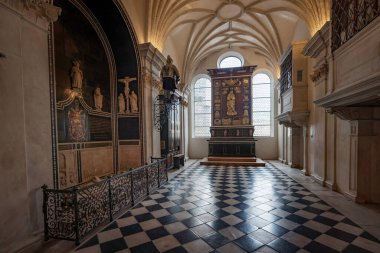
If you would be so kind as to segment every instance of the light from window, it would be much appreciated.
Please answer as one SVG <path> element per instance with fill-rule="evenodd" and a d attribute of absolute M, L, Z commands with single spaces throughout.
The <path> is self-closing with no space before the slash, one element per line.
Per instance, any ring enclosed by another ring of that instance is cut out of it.
<path fill-rule="evenodd" d="M 254 136 L 271 136 L 272 119 L 271 114 L 272 114 L 271 107 L 271 80 L 269 76 L 265 74 L 261 73 L 256 75 L 252 78 L 252 122 L 255 127 Z"/>
<path fill-rule="evenodd" d="M 219 63 L 219 68 L 226 68 L 241 67 L 242 65 L 242 60 L 235 56 L 229 56 L 221 60 L 220 65 Z"/>
<path fill-rule="evenodd" d="M 193 122 L 194 130 L 194 137 L 210 137 L 211 115 L 211 81 L 207 78 L 202 77 L 198 79 L 194 85 L 194 91 L 193 89 L 194 99 L 194 108 L 193 106 L 194 118 Z"/>

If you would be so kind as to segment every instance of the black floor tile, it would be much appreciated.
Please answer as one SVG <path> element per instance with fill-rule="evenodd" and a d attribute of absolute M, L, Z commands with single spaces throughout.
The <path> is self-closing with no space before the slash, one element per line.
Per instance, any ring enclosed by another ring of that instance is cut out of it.
<path fill-rule="evenodd" d="M 287 241 L 280 238 L 277 239 L 269 243 L 268 246 L 280 253 L 293 253 L 297 252 L 300 248 L 293 244 Z"/>
<path fill-rule="evenodd" d="M 131 235 L 143 231 L 143 230 L 139 224 L 134 224 L 129 226 L 123 227 L 121 227 L 120 230 L 123 236 Z"/>
<path fill-rule="evenodd" d="M 164 252 L 165 253 L 187 253 L 187 251 L 181 246 L 174 248 Z M 151 253 L 148 251 L 147 251 L 147 252 Z"/>
<path fill-rule="evenodd" d="M 190 230 L 185 230 L 180 232 L 174 234 L 174 236 L 181 244 L 184 244 L 195 240 L 199 237 Z"/>
<path fill-rule="evenodd" d="M 153 205 L 144 207 L 151 212 L 154 211 L 158 210 L 163 209 L 161 205 L 157 204 Z"/>
<path fill-rule="evenodd" d="M 161 224 L 166 225 L 173 223 L 177 221 L 176 217 L 173 215 L 169 215 L 167 216 L 161 217 L 157 219 Z"/>
<path fill-rule="evenodd" d="M 312 253 L 337 253 L 339 252 L 331 248 L 317 242 L 313 241 L 312 242 L 305 246 L 304 249 L 305 249 Z"/>
<path fill-rule="evenodd" d="M 127 245 L 124 239 L 125 238 L 120 238 L 113 240 L 103 243 L 100 244 L 100 248 L 102 253 L 111 253 L 122 250 L 127 248 Z"/>
<path fill-rule="evenodd" d="M 154 240 L 169 235 L 169 232 L 163 227 L 159 227 L 154 229 L 153 229 L 146 231 L 145 231 L 147 235 L 148 235 L 151 240 Z"/>
<path fill-rule="evenodd" d="M 256 250 L 263 246 L 264 244 L 248 236 L 244 236 L 234 241 L 234 243 L 235 243 L 245 250 L 249 252 L 255 251 Z"/>
<path fill-rule="evenodd" d="M 253 215 L 245 211 L 241 211 L 241 212 L 236 213 L 233 215 L 243 220 L 247 220 L 253 217 Z"/>
<path fill-rule="evenodd" d="M 368 251 L 360 247 L 359 247 L 351 244 L 347 246 L 342 252 L 343 253 L 373 253 L 370 251 Z"/>
<path fill-rule="evenodd" d="M 299 224 L 302 224 L 308 221 L 309 220 L 305 218 L 298 215 L 292 214 L 290 215 L 289 215 L 285 218 Z"/>
<path fill-rule="evenodd" d="M 184 210 L 185 209 L 180 206 L 175 206 L 167 208 L 166 209 L 167 211 L 172 214 L 184 211 Z"/>
<path fill-rule="evenodd" d="M 149 213 L 145 213 L 147 214 L 136 215 L 135 217 L 138 222 L 141 222 L 153 219 L 155 219 L 153 215 Z"/>
<path fill-rule="evenodd" d="M 315 239 L 317 237 L 321 235 L 321 233 L 319 232 L 304 226 L 300 226 L 293 230 L 293 231 L 299 234 L 309 238 L 311 239 Z"/>
<path fill-rule="evenodd" d="M 221 209 L 219 209 L 210 213 L 212 214 L 212 215 L 218 218 L 222 218 L 231 214 Z"/>
<path fill-rule="evenodd" d="M 376 238 L 367 232 L 365 232 L 367 231 L 363 232 L 360 236 L 369 240 L 379 243 L 380 241 Z"/>
<path fill-rule="evenodd" d="M 214 233 L 202 238 L 205 241 L 211 246 L 214 248 L 218 248 L 228 243 L 229 241 L 229 239 L 225 237 L 218 233 Z"/>
<path fill-rule="evenodd" d="M 189 228 L 191 228 L 202 224 L 204 223 L 200 220 L 194 217 L 193 217 L 180 221 Z"/>
<path fill-rule="evenodd" d="M 320 216 L 318 216 L 313 219 L 313 220 L 326 225 L 331 226 L 331 227 L 336 225 L 338 222 L 334 220 L 330 219 L 326 217 Z"/>
<path fill-rule="evenodd" d="M 354 240 L 357 236 L 341 230 L 334 228 L 332 228 L 326 232 L 326 234 L 339 239 L 347 242 L 350 243 Z"/>
<path fill-rule="evenodd" d="M 214 229 L 217 230 L 217 231 L 227 227 L 229 227 L 229 225 L 223 221 L 221 220 L 213 220 L 215 221 L 208 222 L 207 225 L 208 225 Z"/>
<path fill-rule="evenodd" d="M 247 222 L 242 222 L 236 225 L 233 226 L 238 229 L 243 232 L 243 233 L 248 234 L 258 229 L 259 228 Z"/>
<path fill-rule="evenodd" d="M 153 253 L 159 253 L 159 252 L 152 242 L 147 242 L 147 243 L 140 245 L 137 246 L 130 249 L 131 251 L 131 253 L 148 253 L 146 252 Z"/>

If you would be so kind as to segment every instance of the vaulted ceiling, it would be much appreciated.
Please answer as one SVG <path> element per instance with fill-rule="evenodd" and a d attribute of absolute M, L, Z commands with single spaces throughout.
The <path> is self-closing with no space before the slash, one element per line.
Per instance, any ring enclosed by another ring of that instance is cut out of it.
<path fill-rule="evenodd" d="M 329 19 L 330 13 L 329 0 L 138 0 L 122 0 L 131 19 L 140 43 L 150 42 L 164 54 L 171 54 L 184 77 L 182 80 L 189 80 L 195 68 L 205 59 L 211 55 L 227 48 L 248 48 L 255 51 L 255 55 L 260 55 L 273 65 L 278 64 L 278 60 L 293 39 L 305 39 L 305 32 L 309 38 Z"/>

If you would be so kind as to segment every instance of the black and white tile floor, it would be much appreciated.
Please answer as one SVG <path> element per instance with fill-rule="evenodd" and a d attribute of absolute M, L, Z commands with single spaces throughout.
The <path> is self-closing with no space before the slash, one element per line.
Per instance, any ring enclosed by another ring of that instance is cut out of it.
<path fill-rule="evenodd" d="M 375 238 L 278 169 L 270 165 L 264 168 L 205 166 L 197 165 L 185 170 L 107 227 L 77 248 L 76 253 L 143 252 L 147 253 L 162 252 L 186 252 L 195 253 L 212 252 L 229 253 L 252 252 L 351 252 L 355 253 L 368 252 L 380 252 L 380 241 Z"/>

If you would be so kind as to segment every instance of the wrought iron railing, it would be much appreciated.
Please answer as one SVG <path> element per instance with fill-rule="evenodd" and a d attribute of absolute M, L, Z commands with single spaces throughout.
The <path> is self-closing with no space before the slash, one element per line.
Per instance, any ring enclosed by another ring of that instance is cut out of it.
<path fill-rule="evenodd" d="M 168 180 L 167 165 L 167 159 L 160 159 L 152 163 L 118 175 L 108 177 L 102 181 L 89 184 L 85 186 L 78 186 L 63 190 L 51 189 L 47 189 L 46 185 L 42 186 L 43 192 L 43 207 L 45 230 L 45 240 L 51 238 L 69 240 L 75 241 L 78 245 L 83 238 L 101 225 L 111 221 L 118 215 L 127 209 L 135 205 L 150 193 L 159 187 Z"/>
<path fill-rule="evenodd" d="M 379 0 L 332 0 L 332 50 L 334 51 L 350 39 L 365 27 L 377 17 L 380 15 L 380 5 Z"/>

